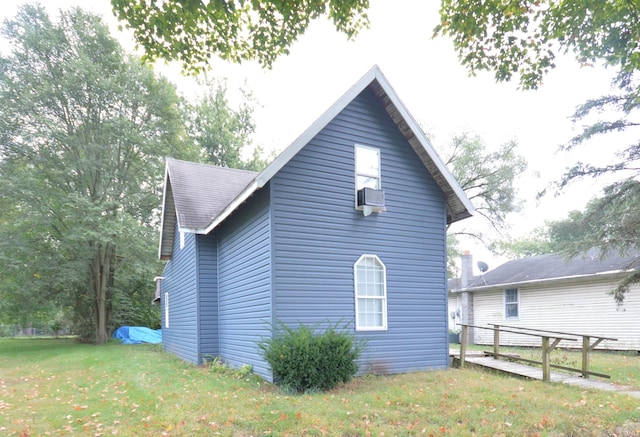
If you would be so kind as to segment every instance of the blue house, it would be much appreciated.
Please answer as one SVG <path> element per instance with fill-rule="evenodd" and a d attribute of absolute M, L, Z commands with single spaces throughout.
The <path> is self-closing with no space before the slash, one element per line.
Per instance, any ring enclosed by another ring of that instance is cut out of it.
<path fill-rule="evenodd" d="M 166 350 L 197 364 L 206 356 L 218 357 L 233 366 L 252 365 L 255 372 L 271 380 L 270 370 L 259 354 L 256 342 L 272 335 L 271 323 L 277 320 L 291 325 L 342 322 L 357 335 L 368 339 L 368 346 L 360 361 L 360 373 L 394 373 L 448 367 L 446 243 L 446 225 L 472 215 L 473 206 L 376 65 L 355 84 L 309 128 L 260 173 L 167 159 L 159 256 L 168 261 L 158 287 L 162 310 L 163 343 Z"/>

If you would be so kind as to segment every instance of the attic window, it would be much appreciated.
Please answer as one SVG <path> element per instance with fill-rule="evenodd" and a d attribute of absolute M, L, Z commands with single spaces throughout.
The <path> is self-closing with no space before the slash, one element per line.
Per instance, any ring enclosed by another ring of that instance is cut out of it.
<path fill-rule="evenodd" d="M 371 188 L 377 190 L 381 189 L 380 158 L 380 149 L 369 147 L 356 144 L 355 147 L 355 159 L 356 181 L 356 192 L 361 189 L 366 188 Z"/>
<path fill-rule="evenodd" d="M 386 211 L 385 205 L 384 194 L 381 188 L 381 158 L 380 149 L 356 144 L 355 147 L 355 206 L 356 210 L 362 211 L 364 216 L 368 216 L 373 212 L 379 212 Z"/>

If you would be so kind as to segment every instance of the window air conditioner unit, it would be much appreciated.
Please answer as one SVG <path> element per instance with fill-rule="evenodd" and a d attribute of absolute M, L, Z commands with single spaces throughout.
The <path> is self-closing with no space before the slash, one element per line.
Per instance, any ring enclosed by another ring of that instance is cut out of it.
<path fill-rule="evenodd" d="M 385 198 L 383 190 L 378 190 L 370 188 L 364 188 L 357 191 L 357 206 L 368 206 L 376 208 L 385 208 Z"/>

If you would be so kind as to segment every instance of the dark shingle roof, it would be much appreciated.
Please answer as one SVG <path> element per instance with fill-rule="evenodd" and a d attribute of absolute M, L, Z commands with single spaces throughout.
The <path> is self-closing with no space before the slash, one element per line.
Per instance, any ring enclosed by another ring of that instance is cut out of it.
<path fill-rule="evenodd" d="M 162 226 L 159 253 L 161 259 L 169 259 L 173 250 L 173 238 L 176 231 L 201 232 L 209 226 L 213 220 L 221 214 L 255 178 L 256 172 L 221 167 L 172 159 L 168 157 L 166 166 L 165 189 L 163 199 Z"/>
<path fill-rule="evenodd" d="M 622 255 L 615 251 L 609 252 L 602 258 L 598 249 L 591 249 L 586 254 L 577 256 L 568 260 L 561 254 L 548 254 L 509 261 L 479 276 L 474 276 L 469 282 L 469 289 L 510 285 L 561 279 L 576 278 L 598 275 L 619 273 L 636 269 L 640 267 L 640 250 L 632 250 Z"/>
<path fill-rule="evenodd" d="M 197 230 L 206 228 L 214 218 L 220 214 L 256 176 L 257 172 L 215 166 L 172 159 L 167 160 L 168 173 L 173 193 L 178 223 L 181 229 Z"/>

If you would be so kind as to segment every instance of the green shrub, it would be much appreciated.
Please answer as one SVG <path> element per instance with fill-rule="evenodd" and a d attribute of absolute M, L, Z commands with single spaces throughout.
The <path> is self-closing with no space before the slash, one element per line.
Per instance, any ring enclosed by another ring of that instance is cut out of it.
<path fill-rule="evenodd" d="M 270 366 L 273 373 L 274 382 L 286 389 L 298 392 L 304 392 L 330 389 L 341 383 L 348 382 L 357 371 L 358 367 L 356 362 L 364 346 L 363 340 L 358 340 L 337 324 L 326 328 L 319 333 L 319 324 L 311 328 L 301 324 L 296 330 L 278 321 L 273 327 L 273 336 L 258 343 L 261 353 L 265 360 Z"/>

